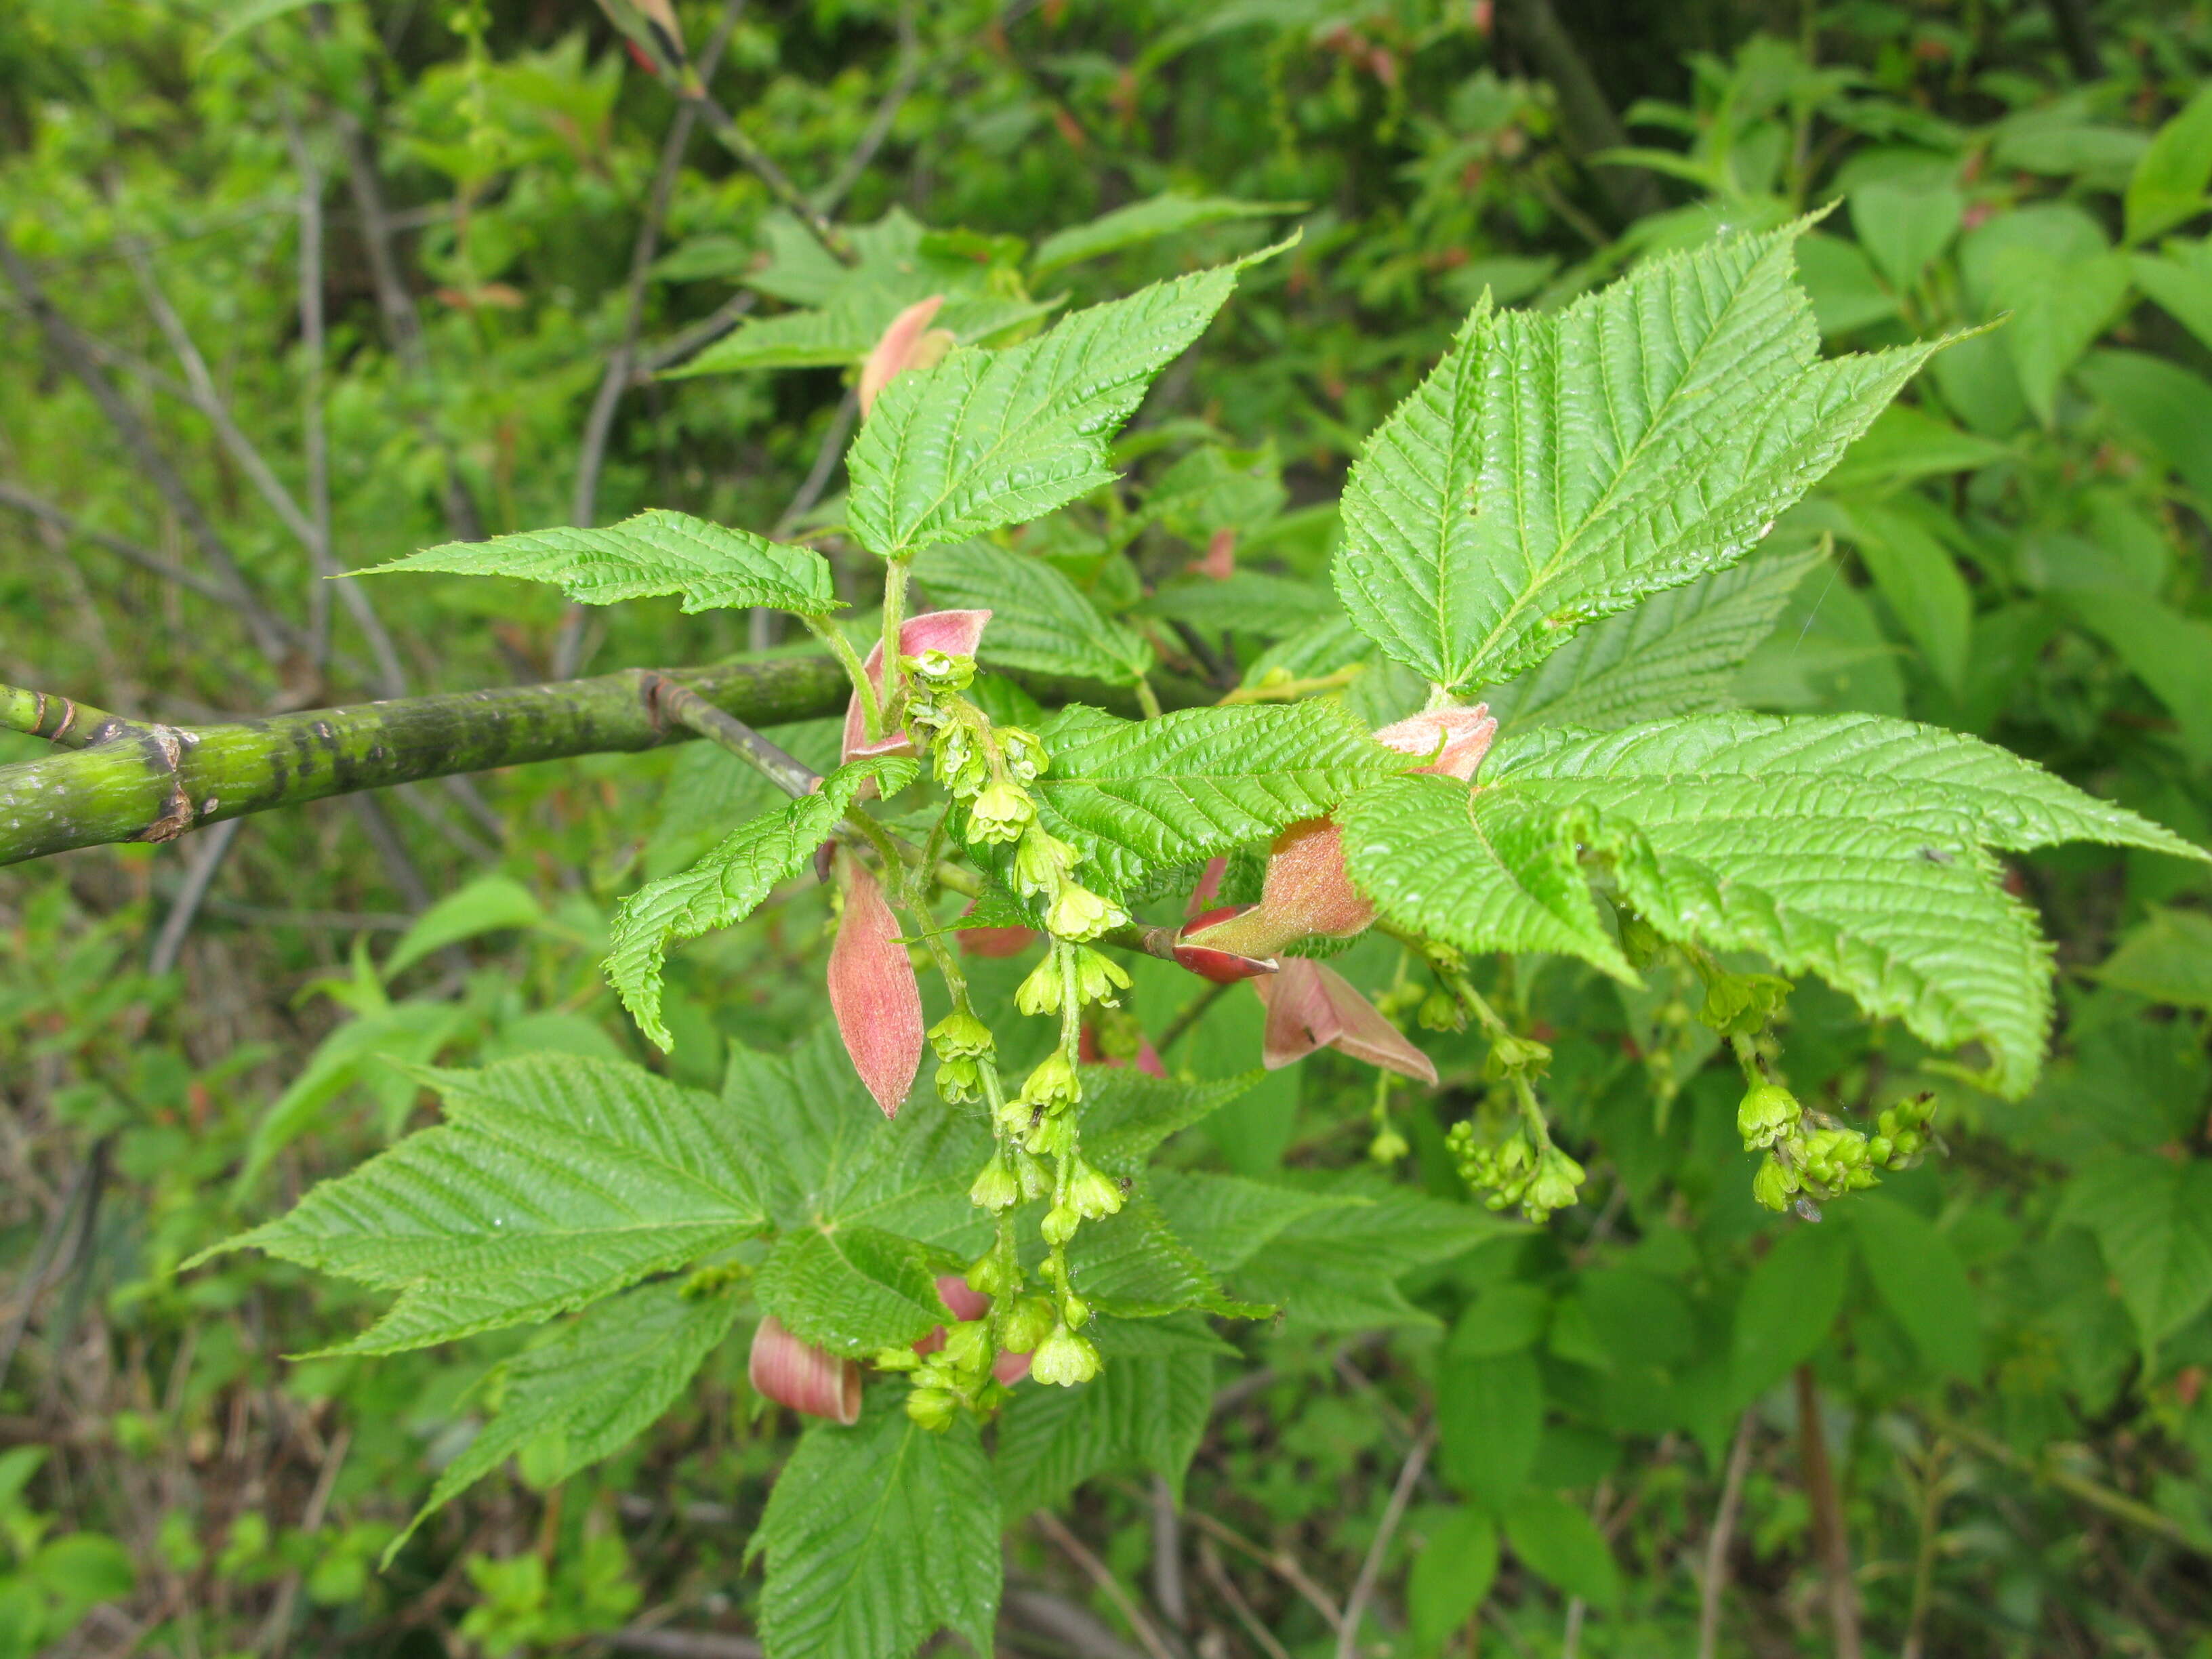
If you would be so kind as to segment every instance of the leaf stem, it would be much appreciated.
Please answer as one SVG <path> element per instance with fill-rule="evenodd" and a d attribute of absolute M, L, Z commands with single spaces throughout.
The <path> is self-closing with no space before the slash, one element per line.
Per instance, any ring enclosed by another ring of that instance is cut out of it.
<path fill-rule="evenodd" d="M 901 663 L 902 624 L 905 617 L 908 573 L 912 555 L 887 557 L 882 623 L 882 707 L 885 730 L 896 728 L 905 699 L 905 675 Z"/>
<path fill-rule="evenodd" d="M 1148 720 L 1158 720 L 1164 712 L 1157 694 L 1147 678 L 1140 674 L 1136 680 L 1134 690 L 1145 718 Z"/>
<path fill-rule="evenodd" d="M 867 676 L 863 660 L 846 635 L 833 622 L 812 617 L 800 617 L 801 621 L 810 632 L 827 647 L 848 676 L 861 704 L 866 734 L 871 743 L 880 739 L 884 734 L 883 708 L 874 684 Z"/>

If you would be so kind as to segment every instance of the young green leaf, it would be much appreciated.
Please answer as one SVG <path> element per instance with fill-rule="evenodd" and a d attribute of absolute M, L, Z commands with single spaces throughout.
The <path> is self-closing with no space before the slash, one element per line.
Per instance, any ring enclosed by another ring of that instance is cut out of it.
<path fill-rule="evenodd" d="M 902 309 L 928 293 L 926 284 L 910 282 L 897 285 L 858 283 L 841 291 L 823 309 L 795 311 L 772 318 L 752 319 L 678 368 L 669 371 L 660 378 L 678 379 L 719 373 L 855 364 L 864 360 Z M 988 338 L 1054 311 L 1061 301 L 1024 301 L 986 295 L 954 294 L 933 320 L 964 344 Z"/>
<path fill-rule="evenodd" d="M 744 920 L 779 883 L 800 873 L 866 783 L 873 780 L 894 793 L 915 776 L 915 763 L 903 757 L 875 757 L 841 768 L 823 780 L 821 790 L 750 821 L 685 872 L 648 883 L 620 903 L 613 921 L 611 949 L 605 965 L 608 979 L 645 1034 L 665 1051 L 674 1041 L 659 1013 L 663 963 L 671 945 Z"/>
<path fill-rule="evenodd" d="M 1088 597 L 1055 568 L 1045 562 L 976 541 L 932 550 L 917 560 L 915 574 L 938 606 L 988 609 L 992 618 L 978 653 L 983 661 L 1012 668 L 1083 678 L 1119 685 L 1133 685 L 1154 666 L 1154 652 L 1142 635 L 1102 616 Z"/>
<path fill-rule="evenodd" d="M 447 544 L 363 570 L 362 574 L 407 570 L 514 577 L 556 584 L 573 600 L 596 605 L 656 595 L 681 594 L 684 612 L 758 605 L 819 617 L 841 608 L 828 562 L 820 554 L 665 510 L 654 508 L 606 528 L 554 528 L 502 536 L 486 542 Z"/>
<path fill-rule="evenodd" d="M 1275 832 L 1291 823 L 1324 815 L 1352 790 L 1406 768 L 1406 757 L 1374 744 L 1340 710 L 1322 702 L 1277 706 L 1248 705 L 1176 711 L 1157 720 L 1127 721 L 1083 706 L 1070 707 L 1041 732 L 1052 756 L 1051 771 L 1036 787 L 1048 813 L 1048 827 L 1079 847 L 1106 881 L 1126 887 L 1150 869 L 1194 863 Z"/>
<path fill-rule="evenodd" d="M 1302 210 L 1303 204 L 1250 201 L 1224 198 L 1205 198 L 1169 193 L 1119 209 L 1085 223 L 1067 228 L 1046 237 L 1032 254 L 1031 281 L 1037 281 L 1062 268 L 1206 225 L 1235 220 L 1271 216 Z"/>
<path fill-rule="evenodd" d="M 1107 445 L 1158 373 L 1192 343 L 1228 297 L 1241 266 L 1226 265 L 1147 288 L 1136 295 L 1073 313 L 1037 338 L 998 351 L 958 349 L 935 368 L 900 375 L 883 392 L 848 457 L 850 524 L 866 547 L 884 556 L 902 556 L 1040 516 L 1113 479 Z"/>
<path fill-rule="evenodd" d="M 1790 555 L 1755 558 L 1733 568 L 1715 571 L 1584 629 L 1533 670 L 1506 685 L 1485 690 L 1482 696 L 1504 729 L 1517 732 L 1540 726 L 1608 729 L 1677 715 L 1733 708 L 1736 672 L 1773 628 L 1796 587 L 1823 559 L 1816 550 Z"/>
<path fill-rule="evenodd" d="M 895 1389 L 872 1389 L 860 1422 L 852 1427 L 817 1426 L 808 1432 L 781 1474 L 746 1553 L 767 1558 L 760 1629 L 769 1659 L 892 1659 L 909 1654 L 941 1628 L 954 1631 L 977 1653 L 990 1653 L 1000 1587 L 1000 1509 L 991 1471 L 973 1424 L 963 1419 L 942 1434 L 924 1430 L 906 1418 Z"/>
<path fill-rule="evenodd" d="M 1815 971 L 1877 1017 L 1895 1017 L 1937 1047 L 1980 1040 L 1990 1048 L 1994 1086 L 2016 1096 L 2039 1066 L 2050 1009 L 2049 955 L 2027 911 L 2002 891 L 1986 848 L 2017 851 L 2068 840 L 2090 840 L 2203 859 L 2202 851 L 2132 813 L 2088 797 L 2032 764 L 1971 738 L 1867 714 L 1788 720 L 1745 713 L 1662 721 L 1607 734 L 1541 729 L 1493 750 L 1474 797 L 1448 796 L 1437 780 L 1399 780 L 1358 798 L 1345 811 L 1346 869 L 1389 917 L 1468 948 L 1568 950 L 1618 974 L 1623 964 L 1576 885 L 1575 847 L 1611 860 L 1620 894 L 1665 936 L 1764 952 L 1787 972 Z"/>
<path fill-rule="evenodd" d="M 1332 1205 L 1291 1221 L 1235 1273 L 1234 1288 L 1284 1305 L 1291 1320 L 1302 1325 L 1335 1329 L 1366 1329 L 1393 1326 L 1434 1325 L 1434 1318 L 1407 1301 L 1396 1281 L 1414 1268 L 1447 1261 L 1516 1226 L 1475 1206 L 1433 1199 L 1365 1171 L 1332 1176 L 1322 1190 L 1339 1199 L 1364 1198 L 1366 1203 Z"/>
<path fill-rule="evenodd" d="M 1476 309 L 1448 356 L 1374 436 L 1347 486 L 1335 580 L 1348 612 L 1385 651 L 1449 690 L 1506 679 L 1550 654 L 1581 625 L 1741 559 L 1784 508 L 1829 469 L 1937 344 L 1821 362 L 1809 305 L 1790 274 L 1797 224 L 1657 260 L 1554 316 Z"/>
<path fill-rule="evenodd" d="M 386 1565 L 424 1519 L 524 1448 L 550 1443 L 559 1449 L 550 1466 L 535 1471 L 543 1480 L 558 1481 L 614 1453 L 672 1407 L 708 1354 L 727 1336 L 741 1304 L 732 1296 L 688 1296 L 678 1284 L 641 1286 L 592 1309 L 553 1342 L 501 1363 L 486 1376 L 484 1389 L 497 1413 L 442 1472 L 422 1510 L 385 1551 Z"/>
<path fill-rule="evenodd" d="M 1231 1176 L 1162 1170 L 1153 1172 L 1145 1185 L 1173 1231 L 1212 1273 L 1233 1274 L 1292 1224 L 1322 1212 L 1348 1206 L 1364 1207 L 1367 1201 L 1351 1194 L 1304 1189 Z"/>
<path fill-rule="evenodd" d="M 1140 1175 L 1150 1155 L 1171 1135 L 1206 1118 L 1243 1095 L 1264 1076 L 1257 1071 L 1207 1082 L 1152 1078 L 1132 1067 L 1094 1066 L 1083 1069 L 1083 1151 L 1086 1160 L 1109 1173 L 1133 1177 Z"/>
<path fill-rule="evenodd" d="M 768 1220 L 754 1178 L 723 1126 L 716 1101 L 628 1064 L 549 1054 L 507 1060 L 480 1071 L 426 1073 L 444 1099 L 446 1122 L 415 1134 L 343 1177 L 318 1185 L 289 1212 L 193 1259 L 244 1246 L 400 1295 L 374 1328 L 331 1352 L 385 1354 L 556 1316 L 760 1232 Z"/>
<path fill-rule="evenodd" d="M 2150 1153 L 2096 1161 L 2073 1177 L 2062 1206 L 2061 1218 L 2083 1225 L 2094 1233 L 2148 1353 L 2212 1304 L 2212 1162 L 2192 1158 L 2180 1163 Z"/>
<path fill-rule="evenodd" d="M 1152 1318 L 1196 1307 L 1227 1310 L 1221 1291 L 1200 1257 L 1176 1235 L 1158 1206 L 1149 1195 L 1140 1192 L 1127 1200 L 1119 1212 L 1082 1227 L 1067 1248 L 1072 1279 L 1078 1293 L 1101 1311 L 1127 1318 Z"/>

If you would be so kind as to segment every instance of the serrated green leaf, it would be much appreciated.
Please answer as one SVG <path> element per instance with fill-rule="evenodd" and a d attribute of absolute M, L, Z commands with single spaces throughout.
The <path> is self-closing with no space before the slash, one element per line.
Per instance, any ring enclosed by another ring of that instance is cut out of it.
<path fill-rule="evenodd" d="M 1450 778 L 1413 776 L 1389 781 L 1355 795 L 1338 813 L 1347 873 L 1386 919 L 1465 951 L 1545 951 L 1580 957 L 1628 983 L 1636 979 L 1596 908 L 1577 854 L 1581 844 L 1601 833 L 1594 820 L 1555 812 L 1486 790 L 1471 796 L 1466 786 Z"/>
<path fill-rule="evenodd" d="M 485 1380 L 498 1412 L 443 1470 L 424 1505 L 385 1553 L 386 1565 L 423 1520 L 526 1446 L 553 1441 L 558 1451 L 534 1472 L 545 1481 L 558 1481 L 614 1453 L 672 1407 L 708 1354 L 728 1335 L 740 1305 L 730 1296 L 690 1297 L 676 1283 L 640 1287 L 591 1310 L 552 1342 L 501 1363 Z"/>
<path fill-rule="evenodd" d="M 1783 509 L 1827 471 L 1938 344 L 1821 362 L 1809 305 L 1790 276 L 1797 224 L 1659 259 L 1553 316 L 1476 309 L 1446 359 L 1371 439 L 1344 496 L 1345 539 L 1334 563 L 1337 588 L 1354 621 L 1388 653 L 1448 689 L 1504 680 L 1547 657 L 1582 625 L 1741 559 Z"/>
<path fill-rule="evenodd" d="M 2019 851 L 2064 840 L 2089 840 L 2203 858 L 2201 851 L 2134 814 L 2086 795 L 2030 763 L 1968 737 L 1868 714 L 1789 720 L 1736 712 L 1662 721 L 1609 733 L 1541 729 L 1502 744 L 1490 756 L 1471 800 L 1453 798 L 1431 780 L 1404 779 L 1365 793 L 1345 810 L 1346 869 L 1389 916 L 1470 949 L 1567 949 L 1618 974 L 1622 964 L 1576 890 L 1576 846 L 1611 861 L 1619 894 L 1665 936 L 1765 953 L 1787 972 L 1816 972 L 1877 1017 L 1894 1017 L 1933 1046 L 1986 1042 L 2000 1092 L 2024 1091 L 2039 1067 L 2050 1011 L 2049 953 L 2028 911 L 2002 891 L 1989 848 Z"/>
<path fill-rule="evenodd" d="M 1231 1275 L 1292 1224 L 1320 1212 L 1368 1202 L 1354 1195 L 1297 1188 L 1232 1176 L 1160 1170 L 1151 1176 L 1146 1186 L 1174 1232 L 1212 1273 Z"/>
<path fill-rule="evenodd" d="M 1085 1224 L 1067 1248 L 1073 1284 L 1082 1297 L 1102 1311 L 1128 1318 L 1156 1317 L 1192 1308 L 1215 1308 L 1222 1303 L 1221 1292 L 1202 1261 L 1174 1232 L 1156 1202 L 1141 1191 L 1127 1200 L 1119 1213 Z"/>
<path fill-rule="evenodd" d="M 853 763 L 828 775 L 817 793 L 798 799 L 744 825 L 686 871 L 648 883 L 620 903 L 612 923 L 612 948 L 604 965 L 607 978 L 646 1036 L 665 1051 L 674 1042 L 659 1013 L 663 963 L 671 945 L 743 920 L 781 883 L 803 870 L 866 782 L 875 781 L 894 794 L 915 776 L 915 763 L 903 757 L 879 757 Z"/>
<path fill-rule="evenodd" d="M 768 1219 L 755 1179 L 724 1127 L 717 1102 L 628 1064 L 550 1054 L 507 1060 L 480 1071 L 426 1073 L 444 1099 L 446 1122 L 415 1134 L 343 1177 L 319 1184 L 289 1212 L 216 1249 L 257 1248 L 280 1258 L 400 1294 L 393 1307 L 371 1330 L 331 1352 L 385 1354 L 556 1316 L 761 1231 Z"/>
<path fill-rule="evenodd" d="M 805 1228 L 781 1237 L 757 1271 L 756 1286 L 762 1305 L 802 1340 L 855 1358 L 916 1341 L 951 1318 L 935 1288 L 936 1274 L 957 1264 L 915 1241 L 871 1226 L 842 1226 L 830 1231 Z"/>
<path fill-rule="evenodd" d="M 2068 1187 L 2060 1218 L 2086 1226 L 2094 1235 L 2148 1353 L 2212 1304 L 2212 1162 L 2194 1158 L 2180 1162 L 2153 1154 L 2118 1157 L 2094 1164 L 2076 1175 Z"/>
<path fill-rule="evenodd" d="M 1002 1513 L 1014 1518 L 1057 1504 L 1085 1480 L 1113 1470 L 1146 1468 L 1163 1475 L 1179 1495 L 1185 1470 L 1204 1433 L 1212 1402 L 1215 1355 L 1226 1347 L 1189 1316 L 1136 1323 L 1102 1317 L 1088 1328 L 1103 1362 L 1095 1380 L 1077 1389 L 1029 1388 L 1018 1390 L 1004 1414 L 994 1458 Z"/>
<path fill-rule="evenodd" d="M 823 616 L 839 609 L 828 561 L 812 550 L 780 544 L 753 533 L 654 508 L 605 528 L 552 528 L 495 538 L 488 542 L 447 544 L 356 573 L 365 575 L 403 570 L 505 576 L 552 583 L 577 602 L 600 605 L 648 596 L 682 594 L 684 612 L 746 606 L 769 606 L 806 616 Z"/>
<path fill-rule="evenodd" d="M 906 1419 L 896 1388 L 872 1389 L 861 1421 L 850 1428 L 824 1425 L 810 1430 L 781 1473 L 747 1553 L 767 1557 L 760 1630 L 769 1659 L 900 1659 L 942 1628 L 955 1631 L 978 1653 L 990 1653 L 1000 1585 L 1000 1514 L 994 1481 L 974 1425 L 963 1418 L 942 1434 L 924 1430 Z"/>
<path fill-rule="evenodd" d="M 1193 343 L 1230 295 L 1240 266 L 1230 264 L 1148 288 L 1133 295 L 1074 313 L 1037 338 L 1000 351 L 960 349 L 934 368 L 901 374 L 884 389 L 848 456 L 848 520 L 862 544 L 882 556 L 902 556 L 1041 516 L 1112 479 L 1107 442 L 1139 404 L 1152 378 Z"/>
<path fill-rule="evenodd" d="M 1106 882 L 1126 887 L 1152 868 L 1194 863 L 1327 811 L 1359 787 L 1405 768 L 1407 759 L 1371 742 L 1341 711 L 1323 703 L 1310 702 L 1282 706 L 1250 705 L 1175 711 L 1157 720 L 1131 721 L 1074 705 L 1048 723 L 1041 733 L 1052 757 L 1050 773 L 1037 784 L 1052 830 L 1077 844 Z"/>
<path fill-rule="evenodd" d="M 1516 732 L 1540 726 L 1606 729 L 1677 715 L 1734 708 L 1733 685 L 1742 664 L 1772 630 L 1796 586 L 1823 558 L 1818 550 L 1753 559 L 1735 568 L 1716 571 L 1584 629 L 1533 670 L 1510 684 L 1485 690 L 1482 698 L 1506 729 Z"/>
<path fill-rule="evenodd" d="M 1469 1204 L 1437 1200 L 1364 1170 L 1313 1180 L 1314 1188 L 1334 1197 L 1364 1199 L 1365 1203 L 1333 1205 L 1291 1221 L 1233 1274 L 1233 1288 L 1280 1304 L 1294 1323 L 1331 1329 L 1361 1329 L 1436 1324 L 1434 1318 L 1407 1301 L 1396 1281 L 1413 1269 L 1449 1260 L 1484 1241 L 1514 1229 L 1514 1224 Z"/>
<path fill-rule="evenodd" d="M 2117 949 L 2094 973 L 2100 981 L 2157 1003 L 2212 1011 L 2212 918 L 2192 910 L 2158 908 L 2124 935 Z"/>
<path fill-rule="evenodd" d="M 1082 1149 L 1085 1160 L 1110 1174 L 1134 1177 L 1141 1173 L 1152 1153 L 1171 1135 L 1201 1121 L 1246 1093 L 1264 1075 L 1257 1071 L 1207 1082 L 1152 1078 L 1132 1067 L 1094 1066 L 1083 1070 Z"/>
<path fill-rule="evenodd" d="M 938 606 L 988 608 L 993 614 L 977 653 L 983 661 L 1016 669 L 1085 678 L 1118 685 L 1133 685 L 1154 666 L 1154 652 L 1142 635 L 1102 616 L 1089 598 L 1052 565 L 978 541 L 933 550 L 918 559 L 914 572 Z"/>
<path fill-rule="evenodd" d="M 1146 603 L 1146 612 L 1210 630 L 1252 634 L 1274 639 L 1292 635 L 1337 613 L 1336 599 L 1324 586 L 1242 568 L 1221 580 L 1195 580 L 1162 589 Z"/>
<path fill-rule="evenodd" d="M 989 1133 L 977 1117 L 921 1100 L 887 1123 L 854 1073 L 834 1028 L 824 1024 L 787 1055 L 769 1055 L 734 1047 L 723 1091 L 722 1111 L 750 1159 L 770 1217 L 786 1232 L 828 1226 L 869 1226 L 971 1257 L 981 1249 L 989 1224 L 967 1199 L 966 1189 L 990 1147 Z"/>
<path fill-rule="evenodd" d="M 1272 216 L 1302 210 L 1303 204 L 1253 201 L 1169 193 L 1116 210 L 1092 221 L 1054 233 L 1039 245 L 1032 257 L 1031 281 L 1036 281 L 1066 266 L 1202 226 L 1232 220 Z"/>

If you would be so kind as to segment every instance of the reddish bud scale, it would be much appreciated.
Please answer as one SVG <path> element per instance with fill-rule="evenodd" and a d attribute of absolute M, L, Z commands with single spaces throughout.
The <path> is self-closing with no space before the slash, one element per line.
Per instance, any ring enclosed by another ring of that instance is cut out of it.
<path fill-rule="evenodd" d="M 939 1297 L 957 1319 L 964 1322 L 981 1318 L 990 1310 L 990 1299 L 969 1286 L 963 1276 L 945 1274 L 935 1280 Z M 996 1381 L 1009 1387 L 1029 1375 L 1031 1355 L 1000 1351 L 994 1358 L 992 1371 Z M 913 1346 L 916 1353 L 927 1355 L 942 1349 L 946 1340 L 946 1331 L 940 1326 Z"/>
<path fill-rule="evenodd" d="M 973 657 L 992 613 L 988 610 L 930 611 L 905 619 L 900 629 L 901 655 L 913 658 L 932 649 L 953 656 Z M 848 701 L 841 755 L 845 763 L 863 756 L 913 752 L 912 738 L 903 729 L 889 732 L 872 744 L 866 739 L 865 716 L 857 696 Z M 879 698 L 884 686 L 881 641 L 869 650 L 862 667 Z"/>
<path fill-rule="evenodd" d="M 859 1075 L 886 1116 L 895 1116 L 910 1089 L 927 1041 L 919 984 L 895 918 L 874 873 L 843 848 L 835 856 L 838 877 L 844 893 L 844 908 L 828 964 L 828 991 L 839 1031 Z"/>
<path fill-rule="evenodd" d="M 933 366 L 951 346 L 953 337 L 945 331 L 929 328 L 945 296 L 936 294 L 907 307 L 892 320 L 863 363 L 856 392 L 863 419 L 872 412 L 872 404 L 886 385 L 908 368 Z"/>
<path fill-rule="evenodd" d="M 1269 1070 L 1281 1069 L 1324 1045 L 1376 1066 L 1433 1085 L 1438 1081 L 1434 1064 L 1340 975 L 1322 963 L 1295 957 L 1284 961 L 1280 972 L 1271 979 L 1255 981 L 1255 989 L 1268 1009 L 1263 1039 L 1263 1065 Z"/>
<path fill-rule="evenodd" d="M 756 1393 L 796 1411 L 848 1425 L 859 1420 L 863 1383 L 860 1364 L 799 1340 L 772 1315 L 763 1316 L 755 1333 L 749 1356 L 748 1379 Z"/>

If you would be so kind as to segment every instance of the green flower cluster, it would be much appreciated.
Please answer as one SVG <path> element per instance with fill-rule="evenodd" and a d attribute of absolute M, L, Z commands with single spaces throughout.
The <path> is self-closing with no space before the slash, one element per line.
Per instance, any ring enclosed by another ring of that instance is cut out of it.
<path fill-rule="evenodd" d="M 1737 1125 L 1746 1150 L 1765 1154 L 1752 1185 L 1755 1199 L 1766 1208 L 1779 1212 L 1796 1204 L 1807 1206 L 1878 1184 L 1880 1172 L 1909 1168 L 1930 1145 L 1934 1095 L 1923 1093 L 1881 1112 L 1873 1137 L 1839 1123 L 1822 1114 L 1808 1114 L 1787 1088 L 1765 1081 L 1750 1087 L 1740 1103 Z"/>
<path fill-rule="evenodd" d="M 1547 1133 L 1534 1131 L 1527 1122 L 1517 1123 L 1499 1139 L 1480 1142 L 1475 1120 L 1467 1120 L 1453 1126 L 1445 1140 L 1462 1178 L 1494 1211 L 1518 1206 L 1531 1221 L 1541 1222 L 1554 1211 L 1572 1206 L 1586 1175 L 1582 1166 L 1552 1143 Z"/>

